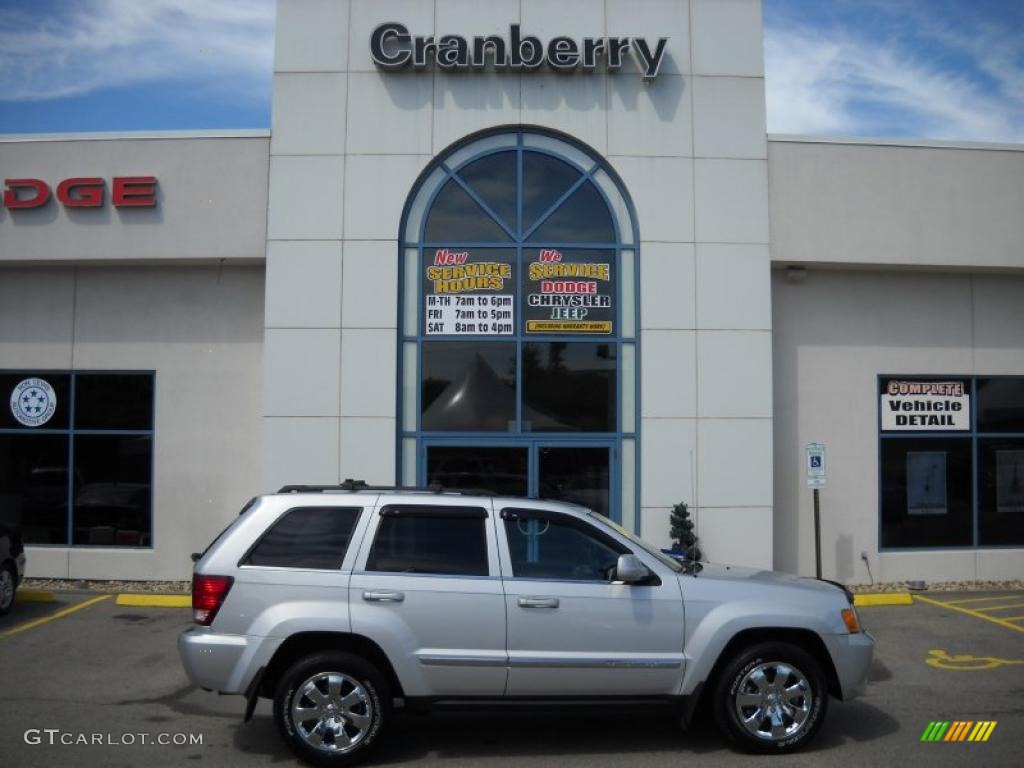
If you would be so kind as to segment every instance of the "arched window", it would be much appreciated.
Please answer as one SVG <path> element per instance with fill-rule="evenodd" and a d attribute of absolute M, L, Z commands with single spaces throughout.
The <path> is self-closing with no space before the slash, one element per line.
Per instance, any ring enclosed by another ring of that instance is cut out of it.
<path fill-rule="evenodd" d="M 618 176 L 600 157 L 565 136 L 528 129 L 479 133 L 448 150 L 422 173 L 404 209 L 400 242 L 400 328 L 399 479 L 405 484 L 439 483 L 452 487 L 485 487 L 498 492 L 572 500 L 633 526 L 637 516 L 637 234 L 631 206 Z"/>

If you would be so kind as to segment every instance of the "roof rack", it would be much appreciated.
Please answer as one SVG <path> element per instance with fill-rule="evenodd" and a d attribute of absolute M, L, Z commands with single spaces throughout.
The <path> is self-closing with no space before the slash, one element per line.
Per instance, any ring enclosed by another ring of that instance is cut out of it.
<path fill-rule="evenodd" d="M 477 496 L 495 496 L 502 495 L 488 489 L 456 488 L 451 488 L 436 484 L 432 484 L 425 486 L 405 486 L 369 485 L 365 481 L 348 478 L 340 484 L 334 485 L 286 485 L 280 488 L 278 493 L 310 493 L 343 491 L 347 492 L 362 491 L 405 492 L 414 492 L 438 494 L 447 493 Z"/>

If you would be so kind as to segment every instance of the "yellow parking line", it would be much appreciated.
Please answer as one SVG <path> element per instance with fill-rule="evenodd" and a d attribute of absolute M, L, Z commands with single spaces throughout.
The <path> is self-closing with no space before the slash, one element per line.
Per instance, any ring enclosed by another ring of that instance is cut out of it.
<path fill-rule="evenodd" d="M 979 598 L 961 599 L 950 601 L 942 601 L 945 603 L 951 605 L 980 602 L 986 602 L 1000 600 L 1008 600 L 1021 599 L 1021 594 L 1007 594 L 1009 595 L 994 596 Z"/>
<path fill-rule="evenodd" d="M 1014 603 L 1016 604 L 1005 605 L 1001 605 L 989 607 L 981 608 L 973 608 L 970 610 L 975 610 L 981 612 L 997 611 L 1014 608 L 1019 608 L 1024 607 L 1024 603 Z"/>
<path fill-rule="evenodd" d="M 980 619 L 1020 632 L 1024 633 L 1024 627 L 1015 625 L 1005 620 L 990 616 L 976 611 L 929 598 L 919 595 L 914 595 L 914 599 L 950 610 L 955 611 Z"/>
<path fill-rule="evenodd" d="M 1024 620 L 1024 616 L 1017 616 L 1013 617 L 1000 617 L 1002 620 L 1011 622 L 1014 621 L 1019 621 Z"/>
<path fill-rule="evenodd" d="M 192 607 L 191 595 L 170 595 L 148 594 L 118 594 L 116 601 L 116 605 L 140 607 Z"/>
<path fill-rule="evenodd" d="M 0 633 L 0 639 L 5 638 L 10 636 L 65 616 L 88 607 L 102 601 L 109 599 L 112 596 L 108 594 L 98 596 L 60 610 L 51 615 L 27 622 Z"/>

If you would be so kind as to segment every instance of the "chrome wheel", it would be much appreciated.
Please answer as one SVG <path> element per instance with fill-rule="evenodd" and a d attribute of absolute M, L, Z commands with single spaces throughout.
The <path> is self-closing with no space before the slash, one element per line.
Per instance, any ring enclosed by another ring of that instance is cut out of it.
<path fill-rule="evenodd" d="M 754 667 L 742 679 L 736 689 L 734 707 L 739 722 L 750 735 L 762 740 L 773 742 L 790 738 L 799 733 L 807 721 L 813 706 L 813 695 L 811 685 L 806 675 L 793 665 L 780 662 L 765 662 Z"/>
<path fill-rule="evenodd" d="M 297 734 L 310 746 L 320 751 L 335 754 L 344 754 L 356 749 L 366 737 L 374 717 L 373 700 L 367 690 L 358 680 L 339 672 L 320 672 L 308 678 L 296 688 L 289 704 L 291 719 Z"/>
<path fill-rule="evenodd" d="M 6 566 L 0 569 L 0 611 L 5 611 L 10 607 L 13 602 L 14 596 L 14 582 L 12 573 Z"/>

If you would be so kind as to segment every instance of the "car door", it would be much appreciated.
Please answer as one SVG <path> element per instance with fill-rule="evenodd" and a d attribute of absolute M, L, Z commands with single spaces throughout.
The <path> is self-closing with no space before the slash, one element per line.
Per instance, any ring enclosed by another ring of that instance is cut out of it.
<path fill-rule="evenodd" d="M 498 525 L 508 631 L 509 680 L 506 692 L 509 696 L 609 695 L 667 695 L 677 693 L 682 673 L 684 622 L 682 597 L 678 581 L 669 569 L 584 518 L 532 505 L 502 508 Z M 652 572 L 652 579 L 640 585 L 617 584 L 611 579 L 618 556 L 629 553 L 637 555 Z"/>
<path fill-rule="evenodd" d="M 384 503 L 374 512 L 350 581 L 350 606 L 353 631 L 378 643 L 393 664 L 407 696 L 500 696 L 504 691 L 507 674 L 505 611 L 489 499 L 452 496 L 440 503 L 412 497 Z"/>

